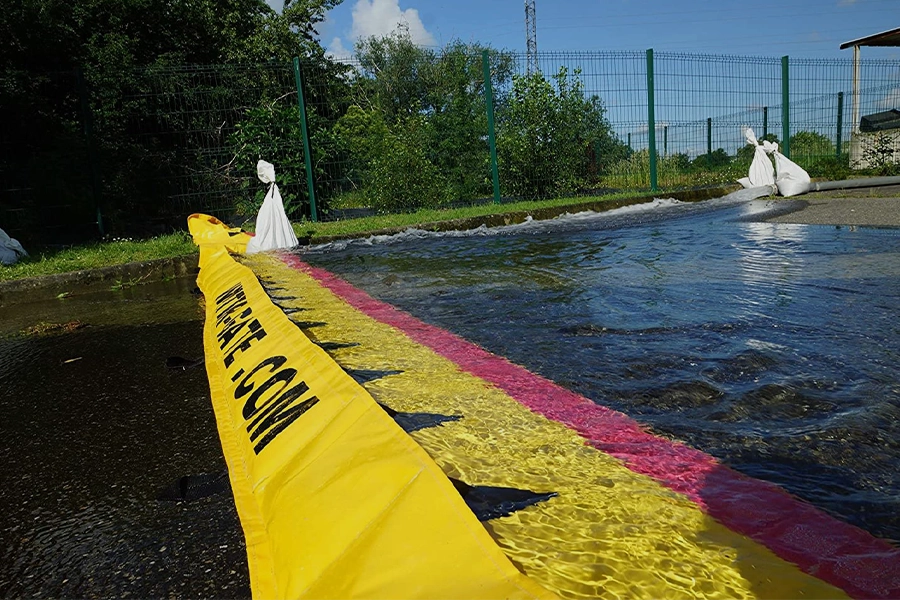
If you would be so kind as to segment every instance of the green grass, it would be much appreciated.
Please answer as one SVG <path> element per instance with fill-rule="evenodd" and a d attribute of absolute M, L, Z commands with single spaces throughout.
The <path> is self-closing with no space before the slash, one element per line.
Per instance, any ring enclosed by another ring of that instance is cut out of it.
<path fill-rule="evenodd" d="M 187 232 L 179 232 L 145 240 L 114 240 L 56 250 L 39 250 L 11 266 L 0 266 L 0 281 L 5 281 L 105 267 L 128 263 L 183 256 L 197 253 L 197 249 Z"/>
<path fill-rule="evenodd" d="M 446 209 L 423 209 L 409 213 L 379 215 L 341 221 L 321 222 L 302 221 L 294 223 L 293 227 L 298 236 L 311 238 L 313 243 L 319 238 L 335 236 L 351 236 L 384 229 L 413 227 L 421 224 L 525 211 L 532 211 L 544 208 L 593 203 L 600 201 L 629 198 L 637 196 L 635 191 L 610 195 L 572 198 L 572 197 L 537 201 L 524 201 L 500 204 L 487 204 L 467 207 Z M 661 191 L 656 194 L 665 193 Z"/>
<path fill-rule="evenodd" d="M 56 250 L 39 250 L 12 266 L 0 266 L 0 282 L 104 267 L 144 261 L 196 254 L 197 250 L 187 232 L 179 232 L 145 240 L 115 240 Z M 526 201 L 504 204 L 489 204 L 453 209 L 425 209 L 410 213 L 382 215 L 349 220 L 317 223 L 305 221 L 292 224 L 299 237 L 310 237 L 313 243 L 319 238 L 335 236 L 352 236 L 390 228 L 405 228 L 428 223 L 523 211 L 533 211 L 537 209 L 635 197 L 635 192 L 601 196 L 570 198 L 536 201 Z"/>

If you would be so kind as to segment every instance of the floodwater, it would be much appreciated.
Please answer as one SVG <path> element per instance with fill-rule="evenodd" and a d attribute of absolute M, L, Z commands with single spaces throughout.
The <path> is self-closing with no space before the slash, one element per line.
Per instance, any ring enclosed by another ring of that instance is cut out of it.
<path fill-rule="evenodd" d="M 760 220 L 785 203 L 722 200 L 690 205 L 667 202 L 600 215 L 582 215 L 491 230 L 444 234 L 417 232 L 321 246 L 304 252 L 305 261 L 339 274 L 357 286 L 427 322 L 441 326 L 597 402 L 626 413 L 660 435 L 685 442 L 712 455 L 741 472 L 774 483 L 843 520 L 896 543 L 900 538 L 900 303 L 900 230 L 771 224 Z"/>
<path fill-rule="evenodd" d="M 765 224 L 758 220 L 772 208 L 765 202 L 712 201 L 694 205 L 657 204 L 653 207 L 457 234 L 416 233 L 324 246 L 305 253 L 305 260 L 338 273 L 373 294 L 603 404 L 627 413 L 661 435 L 685 441 L 749 475 L 771 481 L 844 520 L 894 542 L 900 539 L 900 323 L 900 230 Z M 245 548 L 232 497 L 229 492 L 184 501 L 160 500 L 160 492 L 186 475 L 216 474 L 225 469 L 203 368 L 168 369 L 168 357 L 202 358 L 202 315 L 192 277 L 114 291 L 110 289 L 46 300 L 0 304 L 0 481 L 0 597 L 250 597 Z M 41 323 L 41 333 L 21 333 Z"/>
<path fill-rule="evenodd" d="M 117 290 L 105 290 L 56 299 L 0 305 L 0 436 L 0 592 L 0 597 L 76 597 L 80 598 L 215 597 L 250 598 L 245 547 L 230 491 L 188 501 L 160 500 L 160 492 L 184 476 L 221 472 L 225 469 L 203 368 L 167 368 L 168 357 L 203 358 L 202 315 L 193 277 Z M 22 334 L 39 323 L 44 333 Z"/>

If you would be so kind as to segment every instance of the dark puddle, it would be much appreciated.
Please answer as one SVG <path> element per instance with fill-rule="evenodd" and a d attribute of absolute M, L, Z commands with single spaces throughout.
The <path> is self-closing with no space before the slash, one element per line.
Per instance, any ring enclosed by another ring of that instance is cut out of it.
<path fill-rule="evenodd" d="M 250 597 L 244 541 L 231 494 L 212 495 L 193 502 L 160 502 L 160 490 L 186 473 L 222 472 L 224 467 L 204 370 L 166 363 L 171 356 L 203 357 L 201 313 L 191 292 L 192 279 L 130 289 L 69 296 L 65 299 L 3 306 L 4 318 L 0 335 L 0 435 L 4 439 L 0 455 L 0 597 Z M 67 323 L 75 320 L 86 325 L 72 330 L 53 328 L 29 335 L 19 333 L 37 323 Z"/>

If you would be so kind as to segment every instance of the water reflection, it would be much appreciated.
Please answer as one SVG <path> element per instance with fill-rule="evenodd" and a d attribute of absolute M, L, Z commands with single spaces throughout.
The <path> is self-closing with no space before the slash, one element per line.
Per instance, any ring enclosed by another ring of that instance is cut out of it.
<path fill-rule="evenodd" d="M 168 356 L 203 357 L 202 324 L 196 298 L 189 294 L 194 282 L 181 280 L 118 292 L 108 291 L 67 298 L 2 306 L 4 317 L 0 334 L 0 403 L 4 417 L 0 422 L 0 480 L 0 597 L 249 597 L 245 548 L 232 497 L 226 494 L 190 502 L 158 502 L 159 490 L 182 476 L 225 469 L 203 369 L 174 370 L 165 366 Z M 38 322 L 65 323 L 77 319 L 86 326 L 71 331 L 53 330 L 44 335 L 22 335 L 19 331 Z"/>

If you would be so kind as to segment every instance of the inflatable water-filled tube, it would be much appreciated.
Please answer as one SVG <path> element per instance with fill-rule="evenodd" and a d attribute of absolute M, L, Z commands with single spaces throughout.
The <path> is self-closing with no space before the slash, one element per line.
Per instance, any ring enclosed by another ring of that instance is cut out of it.
<path fill-rule="evenodd" d="M 201 250 L 199 284 L 206 302 L 205 340 L 206 366 L 220 436 L 247 545 L 253 595 L 260 598 L 845 598 L 887 598 L 900 596 L 900 551 L 889 543 L 831 517 L 769 483 L 743 476 L 693 448 L 652 435 L 630 418 L 592 402 L 460 338 L 376 300 L 333 275 L 307 265 L 290 253 L 241 255 L 248 236 L 204 215 L 192 215 L 188 224 Z"/>

